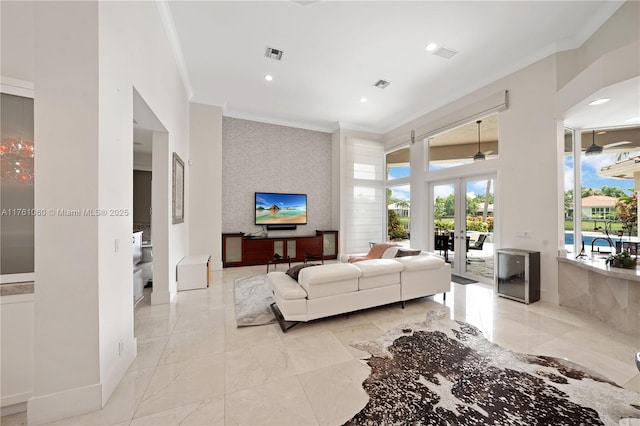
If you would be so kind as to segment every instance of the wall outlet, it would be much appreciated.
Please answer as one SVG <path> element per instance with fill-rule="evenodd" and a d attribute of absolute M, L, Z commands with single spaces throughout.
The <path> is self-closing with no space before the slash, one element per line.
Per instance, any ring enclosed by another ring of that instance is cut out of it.
<path fill-rule="evenodd" d="M 116 253 L 119 252 L 119 240 L 117 237 L 115 240 L 114 249 Z"/>
<path fill-rule="evenodd" d="M 532 236 L 532 235 L 531 231 L 520 231 L 516 232 L 516 237 L 519 238 L 531 238 Z"/>
<path fill-rule="evenodd" d="M 121 356 L 124 351 L 124 341 L 120 340 L 118 346 L 118 356 Z"/>

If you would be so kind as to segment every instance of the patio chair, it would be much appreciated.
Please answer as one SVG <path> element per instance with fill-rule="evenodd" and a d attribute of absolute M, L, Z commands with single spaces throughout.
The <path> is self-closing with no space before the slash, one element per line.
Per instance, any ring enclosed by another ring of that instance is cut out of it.
<path fill-rule="evenodd" d="M 449 235 L 435 235 L 435 245 L 434 249 L 439 250 L 441 254 L 444 252 L 444 257 L 446 262 L 448 262 L 449 239 Z"/>
<path fill-rule="evenodd" d="M 483 246 L 484 243 L 488 235 L 484 234 L 480 234 L 477 240 L 474 242 L 468 245 L 468 249 L 471 250 L 482 250 Z M 467 257 L 467 263 L 472 262 L 485 262 L 485 260 L 480 258 L 472 257 Z"/>
<path fill-rule="evenodd" d="M 472 244 L 470 244 L 468 248 L 471 250 L 482 250 L 483 246 L 484 243 L 488 235 L 484 234 L 480 234 L 477 240 Z"/>

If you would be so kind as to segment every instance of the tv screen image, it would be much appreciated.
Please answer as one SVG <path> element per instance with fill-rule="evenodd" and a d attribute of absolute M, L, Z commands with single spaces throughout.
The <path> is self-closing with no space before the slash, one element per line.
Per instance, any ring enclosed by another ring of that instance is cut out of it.
<path fill-rule="evenodd" d="M 283 224 L 298 225 L 302 225 L 307 224 L 307 194 L 266 193 L 262 192 L 255 192 L 255 225 L 262 225 Z"/>

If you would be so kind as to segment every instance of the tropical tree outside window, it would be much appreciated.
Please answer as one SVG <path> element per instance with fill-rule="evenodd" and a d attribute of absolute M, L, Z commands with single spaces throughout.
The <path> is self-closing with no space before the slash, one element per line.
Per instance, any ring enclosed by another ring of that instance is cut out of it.
<path fill-rule="evenodd" d="M 404 186 L 391 187 L 387 188 L 387 222 L 388 240 L 408 246 L 410 245 L 410 185 L 402 185 Z"/>
<path fill-rule="evenodd" d="M 388 184 L 394 181 L 394 185 L 387 185 L 387 236 L 388 240 L 403 245 L 410 246 L 410 184 L 402 184 L 408 181 L 411 173 L 410 166 L 410 147 L 405 147 L 386 154 L 386 168 L 387 172 L 386 176 Z"/>

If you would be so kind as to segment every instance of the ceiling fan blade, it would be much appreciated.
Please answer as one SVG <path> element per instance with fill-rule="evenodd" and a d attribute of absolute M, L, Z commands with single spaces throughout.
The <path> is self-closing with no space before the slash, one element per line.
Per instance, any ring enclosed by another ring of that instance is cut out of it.
<path fill-rule="evenodd" d="M 618 146 L 630 144 L 632 143 L 629 141 L 618 141 L 620 142 L 616 142 L 604 145 L 603 148 L 605 149 L 609 149 Z"/>

